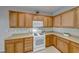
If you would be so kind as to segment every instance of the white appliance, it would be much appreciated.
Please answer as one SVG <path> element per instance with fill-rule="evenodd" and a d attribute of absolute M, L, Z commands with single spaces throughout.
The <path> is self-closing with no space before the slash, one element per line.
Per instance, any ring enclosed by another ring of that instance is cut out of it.
<path fill-rule="evenodd" d="M 34 36 L 33 43 L 33 52 L 40 51 L 38 50 L 45 49 L 45 34 L 43 30 L 42 31 L 43 23 L 42 21 L 33 21 L 33 38 Z"/>
<path fill-rule="evenodd" d="M 43 27 L 43 21 L 33 21 L 33 28 L 36 28 Z"/>

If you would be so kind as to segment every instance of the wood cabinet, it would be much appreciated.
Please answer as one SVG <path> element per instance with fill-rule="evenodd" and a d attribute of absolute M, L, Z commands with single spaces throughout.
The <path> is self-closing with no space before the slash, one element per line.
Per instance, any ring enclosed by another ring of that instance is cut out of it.
<path fill-rule="evenodd" d="M 61 21 L 61 15 L 58 15 L 54 17 L 53 26 L 54 27 L 61 27 L 61 23 L 62 19 Z"/>
<path fill-rule="evenodd" d="M 75 23 L 77 28 L 79 28 L 79 6 L 78 9 L 77 7 L 75 11 L 76 11 L 75 17 L 76 15 L 75 21 L 77 22 Z"/>
<path fill-rule="evenodd" d="M 53 17 L 47 16 L 49 17 L 45 16 L 43 20 L 44 27 L 53 27 Z"/>
<path fill-rule="evenodd" d="M 5 52 L 8 53 L 21 53 L 31 51 L 33 50 L 33 38 L 31 37 L 27 37 L 25 38 L 21 38 L 9 40 L 5 40 Z"/>
<path fill-rule="evenodd" d="M 5 52 L 12 53 L 14 53 L 14 40 L 5 40 Z"/>
<path fill-rule="evenodd" d="M 60 51 L 64 53 L 68 53 L 69 51 L 69 41 L 68 41 L 65 39 L 58 37 L 57 38 L 57 47 Z"/>
<path fill-rule="evenodd" d="M 32 27 L 33 15 L 31 14 L 25 14 L 25 27 L 28 28 L 32 28 Z"/>
<path fill-rule="evenodd" d="M 46 47 L 48 47 L 53 45 L 53 35 L 46 35 Z"/>
<path fill-rule="evenodd" d="M 74 27 L 75 22 L 74 24 L 75 20 L 75 10 L 71 10 L 71 11 L 66 12 L 62 14 L 62 27 Z"/>
<path fill-rule="evenodd" d="M 33 50 L 33 38 L 31 37 L 27 38 L 25 38 L 24 41 L 24 52 L 28 52 Z"/>
<path fill-rule="evenodd" d="M 50 45 L 49 35 L 46 35 L 46 47 L 49 47 Z"/>
<path fill-rule="evenodd" d="M 45 27 L 52 27 L 53 25 L 53 18 L 49 16 L 40 15 L 36 15 L 28 13 L 22 12 L 11 11 L 8 13 L 10 13 L 9 15 L 10 19 L 9 17 L 10 20 L 9 21 L 10 25 L 9 23 L 10 28 L 32 28 L 32 22 L 35 21 L 43 21 L 44 28 Z"/>
<path fill-rule="evenodd" d="M 43 21 L 44 17 L 45 16 L 39 15 L 34 15 L 33 18 L 34 21 Z"/>
<path fill-rule="evenodd" d="M 44 27 L 47 27 L 48 25 L 48 21 L 47 17 L 44 17 L 43 22 Z"/>
<path fill-rule="evenodd" d="M 56 47 L 57 45 L 57 36 L 53 35 L 53 41 L 52 45 Z"/>
<path fill-rule="evenodd" d="M 17 28 L 18 26 L 17 21 L 18 23 L 18 13 L 16 12 L 10 11 L 9 14 L 9 24 L 10 28 Z"/>
<path fill-rule="evenodd" d="M 69 51 L 71 53 L 79 53 L 79 44 L 78 44 L 74 42 L 70 42 Z"/>
<path fill-rule="evenodd" d="M 18 27 L 20 28 L 24 28 L 25 26 L 25 14 L 24 13 L 20 13 L 19 11 L 18 16 Z"/>
<path fill-rule="evenodd" d="M 23 53 L 24 52 L 24 48 L 23 45 L 24 47 L 23 40 L 24 39 L 15 39 L 14 41 L 16 42 L 14 43 L 15 45 L 14 49 L 15 47 L 15 52 L 18 53 Z"/>
<path fill-rule="evenodd" d="M 53 17 L 48 17 L 47 26 L 48 27 L 53 27 Z"/>

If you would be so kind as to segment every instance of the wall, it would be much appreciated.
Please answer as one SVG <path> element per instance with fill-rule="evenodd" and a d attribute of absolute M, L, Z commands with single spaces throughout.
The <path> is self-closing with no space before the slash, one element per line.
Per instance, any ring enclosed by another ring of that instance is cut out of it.
<path fill-rule="evenodd" d="M 28 33 L 28 32 L 32 32 L 32 29 L 31 28 L 17 28 L 15 29 L 15 28 L 9 28 L 9 10 L 23 11 L 23 12 L 30 12 L 30 11 L 26 11 L 27 10 L 21 9 L 21 8 L 16 8 L 16 7 L 2 7 L 0 6 L 0 52 L 4 51 L 4 40 L 13 34 L 19 34 L 19 33 Z M 48 29 L 46 28 L 46 31 L 51 31 L 52 29 Z M 32 12 L 31 13 L 32 13 Z"/>
<path fill-rule="evenodd" d="M 53 28 L 53 31 L 63 33 L 69 33 L 74 36 L 78 36 L 79 38 L 79 29 L 74 29 L 76 28 L 72 29 L 74 28 Z"/>

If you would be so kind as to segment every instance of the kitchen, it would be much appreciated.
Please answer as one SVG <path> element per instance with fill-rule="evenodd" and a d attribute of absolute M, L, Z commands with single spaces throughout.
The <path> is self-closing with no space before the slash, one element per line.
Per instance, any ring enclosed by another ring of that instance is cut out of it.
<path fill-rule="evenodd" d="M 78 30 L 79 24 L 79 7 L 75 6 L 37 6 L 39 7 L 33 6 L 11 6 L 13 7 L 9 6 L 0 6 L 0 14 L 1 12 L 0 17 L 0 52 L 11 53 L 79 53 L 79 28 Z M 38 41 L 34 41 L 38 39 L 40 41 Z M 41 45 L 41 46 L 38 44 L 43 43 Z M 35 42 L 37 43 L 37 44 L 36 46 L 35 44 Z M 39 48 L 37 45 L 38 45 L 40 46 Z M 36 35 L 38 36 L 35 36 Z M 41 40 L 42 39 L 44 40 Z M 37 46 L 37 49 L 36 47 Z"/>

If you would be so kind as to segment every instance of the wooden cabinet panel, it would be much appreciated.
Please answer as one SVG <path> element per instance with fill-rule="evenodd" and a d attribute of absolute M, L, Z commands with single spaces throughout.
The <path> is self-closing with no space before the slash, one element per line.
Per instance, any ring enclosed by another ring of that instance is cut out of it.
<path fill-rule="evenodd" d="M 33 38 L 29 37 L 31 38 L 25 38 L 24 43 L 24 52 L 32 51 L 33 49 Z"/>
<path fill-rule="evenodd" d="M 68 53 L 69 51 L 69 43 L 67 43 L 63 41 L 64 39 L 58 37 L 57 40 L 57 47 L 60 51 L 64 53 Z M 62 40 L 61 41 L 61 39 L 62 39 Z"/>
<path fill-rule="evenodd" d="M 53 44 L 53 35 L 49 35 L 49 38 L 50 46 L 54 45 Z"/>
<path fill-rule="evenodd" d="M 61 27 L 61 15 L 56 16 L 54 17 L 53 26 L 56 27 Z"/>
<path fill-rule="evenodd" d="M 46 47 L 49 47 L 50 45 L 50 38 L 49 37 L 51 36 L 47 35 L 46 38 Z"/>
<path fill-rule="evenodd" d="M 23 39 L 16 39 L 15 42 L 15 52 L 18 53 L 23 53 L 24 52 L 23 45 Z"/>
<path fill-rule="evenodd" d="M 69 51 L 71 53 L 79 53 L 79 44 L 73 43 L 75 42 L 70 42 L 70 46 Z"/>
<path fill-rule="evenodd" d="M 76 27 L 79 27 L 79 6 L 76 10 L 76 20 L 75 18 L 76 22 Z"/>
<path fill-rule="evenodd" d="M 29 28 L 33 27 L 32 26 L 33 15 L 31 14 L 25 14 L 25 27 Z"/>
<path fill-rule="evenodd" d="M 18 21 L 18 26 L 23 28 L 24 26 L 25 28 L 25 14 L 23 13 L 18 13 L 18 18 L 19 16 Z"/>
<path fill-rule="evenodd" d="M 48 26 L 47 22 L 48 24 L 48 18 L 46 17 L 44 17 L 43 21 L 44 27 L 47 27 Z"/>
<path fill-rule="evenodd" d="M 9 24 L 10 28 L 16 28 L 18 24 L 17 25 L 18 19 L 18 14 L 19 13 L 15 12 L 10 11 L 9 14 Z"/>
<path fill-rule="evenodd" d="M 47 27 L 48 26 L 49 27 L 53 27 L 53 18 L 52 17 L 48 17 Z"/>
<path fill-rule="evenodd" d="M 6 40 L 5 43 L 6 44 L 5 47 L 5 52 L 8 53 L 14 53 L 14 40 Z"/>
<path fill-rule="evenodd" d="M 65 27 L 74 27 L 74 19 L 75 21 L 74 16 L 75 18 L 74 10 L 67 12 L 63 14 L 62 15 L 62 26 Z"/>
<path fill-rule="evenodd" d="M 56 48 L 57 44 L 57 41 L 56 36 L 53 36 L 53 44 Z"/>
<path fill-rule="evenodd" d="M 43 21 L 44 17 L 45 16 L 38 15 L 34 15 L 33 20 L 36 21 Z"/>

